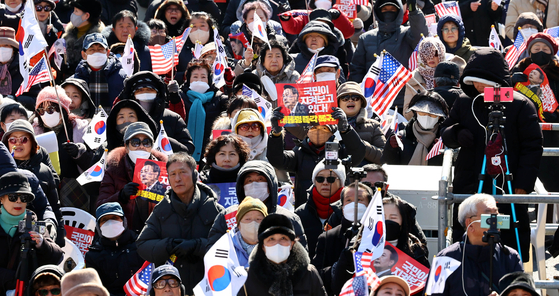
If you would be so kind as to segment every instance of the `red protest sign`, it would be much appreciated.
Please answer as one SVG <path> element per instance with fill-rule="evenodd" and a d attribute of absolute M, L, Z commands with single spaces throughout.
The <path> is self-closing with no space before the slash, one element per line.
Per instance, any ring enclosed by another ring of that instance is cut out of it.
<path fill-rule="evenodd" d="M 244 50 L 250 46 L 249 42 L 243 32 L 239 32 L 241 33 L 233 34 L 229 34 L 229 37 L 230 45 L 232 49 L 234 57 L 237 61 L 244 58 Z"/>
<path fill-rule="evenodd" d="M 410 288 L 411 294 L 417 293 L 423 289 L 425 285 L 429 271 L 430 270 L 391 244 L 386 242 L 383 255 L 373 261 L 371 267 L 378 277 L 390 275 L 395 275 L 400 277 L 406 281 Z"/>
<path fill-rule="evenodd" d="M 331 117 L 332 107 L 338 107 L 337 103 L 336 86 L 335 81 L 324 81 L 320 82 L 293 84 L 277 84 L 276 86 L 278 101 L 278 106 L 282 107 L 281 111 L 285 116 L 280 122 L 280 126 L 304 126 L 312 124 L 326 125 L 327 124 L 337 124 L 337 120 Z"/>
<path fill-rule="evenodd" d="M 536 107 L 540 121 L 545 122 L 545 117 L 543 112 L 552 113 L 556 111 L 558 104 L 550 87 L 548 79 L 544 71 L 536 64 L 532 64 L 526 68 L 523 73 L 528 77 L 528 81 L 524 82 L 520 82 L 515 85 L 514 89 L 530 99 L 536 106 Z"/>
<path fill-rule="evenodd" d="M 95 233 L 92 231 L 78 228 L 67 225 L 65 225 L 66 237 L 76 245 L 81 252 L 84 257 L 87 252 L 89 247 L 92 243 Z"/>
<path fill-rule="evenodd" d="M 334 4 L 334 8 L 336 8 L 346 15 L 348 19 L 352 20 L 356 18 L 356 5 L 355 5 L 353 0 L 340 0 L 335 6 Z"/>
<path fill-rule="evenodd" d="M 157 203 L 162 200 L 169 186 L 168 176 L 165 162 L 146 159 L 137 159 L 134 171 L 133 182 L 138 183 L 139 185 L 136 197 L 130 197 L 133 198 L 140 197 L 151 202 Z"/>

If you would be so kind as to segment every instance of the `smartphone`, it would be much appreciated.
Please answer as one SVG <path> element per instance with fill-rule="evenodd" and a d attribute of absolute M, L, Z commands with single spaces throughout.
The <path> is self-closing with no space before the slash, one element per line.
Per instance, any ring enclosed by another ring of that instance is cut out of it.
<path fill-rule="evenodd" d="M 325 159 L 328 160 L 336 160 L 338 159 L 339 143 L 335 142 L 327 142 L 325 146 Z"/>
<path fill-rule="evenodd" d="M 482 214 L 481 217 L 481 228 L 485 228 L 489 229 L 491 224 L 496 223 L 497 229 L 510 229 L 510 216 L 508 215 L 496 215 L 496 222 L 494 219 L 491 214 Z"/>
<path fill-rule="evenodd" d="M 513 88 L 511 87 L 503 87 L 499 88 L 500 92 L 500 102 L 512 102 L 513 100 Z M 494 98 L 496 94 L 495 92 L 495 88 L 491 87 L 486 87 L 484 90 L 484 102 L 494 102 Z"/>

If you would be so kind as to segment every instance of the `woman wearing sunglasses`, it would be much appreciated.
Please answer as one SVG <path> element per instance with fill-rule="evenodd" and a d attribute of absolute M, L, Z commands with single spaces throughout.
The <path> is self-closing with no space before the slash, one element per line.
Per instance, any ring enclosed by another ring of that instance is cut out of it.
<path fill-rule="evenodd" d="M 341 210 L 338 202 L 345 182 L 346 176 L 345 167 L 340 163 L 333 169 L 327 169 L 323 159 L 315 167 L 312 174 L 313 185 L 307 191 L 307 202 L 296 209 L 295 212 L 301 219 L 307 238 L 309 253 L 309 257 L 313 258 L 315 254 L 315 249 L 319 235 L 323 233 L 329 217 L 336 211 L 341 216 Z"/>
<path fill-rule="evenodd" d="M 59 195 L 57 190 L 59 181 L 58 175 L 46 164 L 43 161 L 48 152 L 39 146 L 36 140 L 32 125 L 27 121 L 19 119 L 12 122 L 9 129 L 2 138 L 2 141 L 12 154 L 18 168 L 28 170 L 35 174 L 39 180 L 41 188 L 47 197 L 53 211 L 56 215 L 57 221 L 62 220 L 62 216 L 60 209 Z"/>
<path fill-rule="evenodd" d="M 258 111 L 254 109 L 246 108 L 239 111 L 235 117 L 231 120 L 232 133 L 238 135 L 243 141 L 247 143 L 250 149 L 249 160 L 267 160 L 266 156 L 267 142 L 264 120 Z"/>
<path fill-rule="evenodd" d="M 70 114 L 70 108 L 71 100 L 66 94 L 64 89 L 59 86 L 53 87 L 49 86 L 42 89 L 37 98 L 35 106 L 35 113 L 30 120 L 33 124 L 34 130 L 36 136 L 52 131 L 56 134 L 58 145 L 58 151 L 60 166 L 61 185 L 60 196 L 63 206 L 73 206 L 80 207 L 84 206 L 73 202 L 81 199 L 88 199 L 86 191 L 74 180 L 80 175 L 82 171 L 86 170 L 92 165 L 90 157 L 81 157 L 90 149 L 84 144 L 83 136 L 89 123 L 88 120 L 78 118 L 75 114 Z M 60 100 L 61 105 L 58 104 L 57 93 Z"/>
<path fill-rule="evenodd" d="M 63 275 L 64 275 L 64 271 L 58 266 L 49 264 L 50 265 L 45 265 L 38 268 L 34 271 L 29 282 L 29 296 L 59 296 L 61 292 L 60 282 Z"/>
<path fill-rule="evenodd" d="M 20 221 L 25 219 L 28 212 L 32 213 L 33 221 L 37 220 L 35 213 L 26 209 L 28 204 L 34 200 L 34 195 L 31 190 L 27 177 L 17 171 L 14 171 L 3 174 L 0 178 L 0 202 L 1 206 L 0 219 L 0 269 L 2 269 L 2 276 L 0 282 L 0 295 L 7 295 L 9 291 L 16 289 L 16 270 L 21 259 L 21 249 L 22 237 L 28 237 L 31 247 L 35 249 L 36 265 L 34 265 L 33 255 L 30 259 L 29 270 L 33 270 L 42 265 L 59 263 L 63 256 L 63 252 L 61 248 L 52 241 L 46 229 L 43 234 L 32 230 L 24 234 L 17 229 Z"/>
<path fill-rule="evenodd" d="M 55 1 L 51 0 L 34 0 L 35 7 L 37 19 L 39 26 L 44 37 L 50 47 L 58 38 L 59 32 L 64 32 L 64 28 L 62 23 L 59 19 L 57 15 L 54 11 L 56 7 Z"/>
<path fill-rule="evenodd" d="M 138 191 L 139 184 L 132 181 L 135 169 L 135 165 L 138 159 L 148 159 L 166 162 L 168 157 L 164 154 L 152 148 L 154 143 L 154 136 L 148 124 L 141 122 L 134 122 L 127 127 L 124 133 L 124 147 L 115 148 L 107 155 L 106 171 L 100 186 L 99 195 L 97 202 L 97 207 L 109 202 L 117 202 L 121 205 L 128 223 L 128 228 L 139 233 L 142 229 L 147 219 L 158 202 L 140 198 L 131 199 L 131 196 L 135 196 Z"/>

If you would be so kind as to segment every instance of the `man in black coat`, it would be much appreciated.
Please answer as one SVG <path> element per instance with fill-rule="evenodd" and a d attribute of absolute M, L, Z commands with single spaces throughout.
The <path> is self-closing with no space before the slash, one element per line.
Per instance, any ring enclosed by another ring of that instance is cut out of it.
<path fill-rule="evenodd" d="M 454 193 L 476 193 L 478 189 L 478 177 L 481 172 L 487 141 L 493 139 L 486 128 L 489 118 L 489 103 L 484 103 L 483 92 L 485 87 L 491 87 L 497 84 L 503 87 L 511 86 L 508 66 L 501 53 L 491 48 L 482 48 L 475 52 L 472 56 L 462 75 L 460 85 L 465 94 L 455 101 L 449 117 L 441 124 L 441 132 L 445 145 L 451 148 L 461 147 L 455 166 Z M 514 194 L 525 194 L 532 191 L 538 173 L 541 156 L 543 151 L 542 144 L 542 134 L 539 126 L 537 113 L 532 103 L 520 94 L 514 93 L 514 101 L 505 104 L 504 115 L 506 119 L 504 126 L 504 135 L 506 139 L 509 171 L 513 176 L 512 187 Z M 516 210 L 523 260 L 529 260 L 528 252 L 530 232 L 527 205 L 516 205 Z M 514 229 L 503 231 L 502 240 L 505 245 L 518 249 Z M 453 237 L 455 241 L 462 239 L 463 228 L 455 222 L 453 228 Z M 493 180 L 485 174 L 483 192 L 492 193 Z M 500 203 L 499 208 L 500 213 L 510 215 L 511 211 L 510 205 Z M 496 185 L 504 189 L 508 188 L 501 174 L 496 180 Z M 492 161 L 488 160 L 488 168 Z M 498 193 L 503 194 L 500 189 Z"/>

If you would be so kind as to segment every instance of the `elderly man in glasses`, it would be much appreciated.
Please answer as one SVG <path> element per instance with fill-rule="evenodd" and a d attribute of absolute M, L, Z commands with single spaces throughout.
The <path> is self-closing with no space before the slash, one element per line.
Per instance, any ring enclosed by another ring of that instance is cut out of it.
<path fill-rule="evenodd" d="M 150 295 L 157 296 L 185 296 L 185 288 L 182 284 L 182 281 L 179 273 L 176 267 L 167 264 L 159 267 L 155 269 L 152 275 L 152 283 Z"/>
<path fill-rule="evenodd" d="M 106 171 L 100 186 L 99 197 L 97 201 L 97 207 L 108 202 L 119 202 L 123 209 L 128 222 L 128 228 L 139 232 L 142 228 L 153 209 L 160 199 L 150 199 L 146 197 L 130 198 L 137 195 L 139 184 L 132 181 L 136 165 L 137 159 L 147 159 L 167 162 L 166 155 L 152 148 L 154 143 L 154 137 L 152 131 L 146 123 L 142 122 L 134 122 L 127 127 L 124 136 L 124 140 L 125 146 L 113 149 L 107 156 Z"/>

